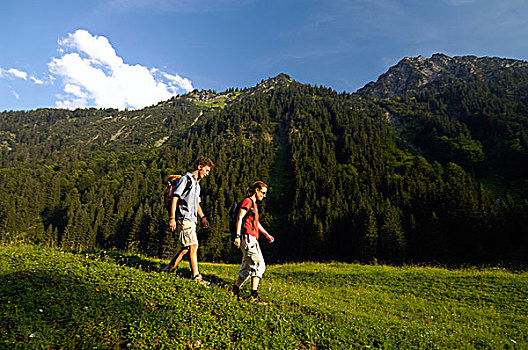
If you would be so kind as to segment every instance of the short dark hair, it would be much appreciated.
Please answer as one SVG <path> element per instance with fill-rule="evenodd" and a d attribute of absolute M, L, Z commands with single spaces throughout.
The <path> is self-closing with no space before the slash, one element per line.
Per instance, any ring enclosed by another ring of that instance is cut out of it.
<path fill-rule="evenodd" d="M 211 159 L 201 156 L 197 158 L 194 163 L 194 169 L 198 169 L 200 165 L 201 166 L 208 166 L 212 169 L 215 165 Z"/>

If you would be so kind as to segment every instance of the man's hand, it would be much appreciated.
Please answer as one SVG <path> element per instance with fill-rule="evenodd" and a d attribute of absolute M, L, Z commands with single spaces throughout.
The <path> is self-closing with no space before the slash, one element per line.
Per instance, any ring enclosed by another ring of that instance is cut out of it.
<path fill-rule="evenodd" d="M 205 216 L 201 218 L 202 227 L 205 229 L 208 229 L 210 226 L 210 224 Z"/>
<path fill-rule="evenodd" d="M 274 241 L 274 237 L 270 235 L 269 234 L 267 238 L 269 242 L 269 243 L 273 243 Z"/>
<path fill-rule="evenodd" d="M 238 236 L 236 239 L 235 237 L 234 244 L 237 248 L 240 248 L 240 239 Z"/>
<path fill-rule="evenodd" d="M 172 232 L 173 231 L 176 229 L 176 220 L 173 218 L 171 218 L 169 222 L 169 226 Z"/>

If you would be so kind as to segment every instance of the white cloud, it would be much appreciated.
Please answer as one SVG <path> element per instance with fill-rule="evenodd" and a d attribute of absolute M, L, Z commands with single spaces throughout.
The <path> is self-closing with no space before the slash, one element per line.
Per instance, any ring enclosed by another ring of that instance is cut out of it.
<path fill-rule="evenodd" d="M 22 79 L 27 80 L 28 75 L 27 74 L 27 73 L 14 68 L 12 68 L 6 71 L 6 72 L 14 77 Z"/>
<path fill-rule="evenodd" d="M 0 77 L 5 78 L 16 78 L 26 80 L 28 79 L 28 74 L 15 68 L 5 69 L 4 69 L 0 67 Z"/>
<path fill-rule="evenodd" d="M 71 108 L 94 106 L 98 107 L 129 108 L 140 108 L 160 102 L 180 93 L 193 91 L 192 82 L 188 79 L 162 72 L 155 68 L 149 68 L 139 65 L 128 65 L 118 55 L 106 37 L 100 36 L 94 36 L 85 30 L 78 30 L 59 41 L 59 51 L 64 54 L 59 58 L 53 58 L 48 65 L 51 73 L 63 78 L 65 95 L 59 96 L 60 100 L 56 102 L 57 106 Z"/>
<path fill-rule="evenodd" d="M 44 81 L 43 81 L 32 76 L 30 76 L 30 78 L 35 84 L 40 85 L 44 84 Z"/>
<path fill-rule="evenodd" d="M 86 93 L 84 93 L 78 85 L 66 84 L 64 88 L 64 91 L 69 94 L 71 94 L 75 96 L 80 98 L 84 98 L 86 97 Z"/>
<path fill-rule="evenodd" d="M 28 73 L 17 69 L 16 68 L 4 69 L 0 67 L 0 78 L 12 78 L 25 80 L 27 81 L 28 79 L 34 82 L 35 84 L 40 85 L 44 84 L 44 81 L 38 79 L 33 76 L 28 75 Z"/>
<path fill-rule="evenodd" d="M 181 87 L 187 91 L 191 91 L 194 89 L 190 80 L 179 77 L 181 76 L 176 75 L 172 75 L 167 73 L 163 73 L 163 76 L 169 80 L 169 83 L 172 88 L 174 88 L 174 84 L 177 86 Z"/>

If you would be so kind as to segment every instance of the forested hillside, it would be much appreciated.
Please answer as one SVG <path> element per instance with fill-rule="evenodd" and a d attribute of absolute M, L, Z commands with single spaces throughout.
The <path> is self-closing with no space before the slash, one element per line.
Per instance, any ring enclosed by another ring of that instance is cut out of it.
<path fill-rule="evenodd" d="M 500 185 L 514 185 L 515 191 L 520 190 L 525 198 L 528 194 L 527 174 L 528 154 L 528 62 L 495 58 L 477 58 L 472 56 L 456 57 L 452 58 L 441 54 L 435 54 L 430 60 L 422 57 L 404 59 L 379 78 L 376 83 L 371 83 L 358 91 L 357 95 L 395 100 L 403 103 L 406 108 L 402 111 L 399 106 L 393 107 L 386 101 L 391 120 L 404 139 L 417 147 L 432 158 L 443 163 L 453 161 L 462 166 L 478 178 L 491 178 L 504 180 Z"/>
<path fill-rule="evenodd" d="M 269 197 L 261 204 L 263 225 L 277 238 L 273 245 L 262 244 L 270 261 L 315 260 L 413 262 L 432 261 L 485 262 L 501 260 L 518 262 L 528 256 L 528 207 L 526 185 L 528 74 L 524 62 L 501 69 L 490 69 L 495 75 L 468 74 L 473 79 L 453 79 L 448 71 L 437 75 L 443 84 L 422 84 L 412 91 L 374 97 L 374 82 L 356 94 L 339 93 L 328 88 L 299 84 L 283 73 L 252 88 L 232 89 L 225 92 L 196 91 L 139 111 L 95 110 L 44 110 L 0 113 L 0 230 L 3 241 L 24 240 L 71 249 L 99 247 L 162 256 L 175 252 L 175 236 L 168 231 L 168 217 L 162 206 L 162 190 L 167 174 L 187 171 L 198 154 L 211 157 L 217 166 L 202 184 L 202 204 L 213 228 L 199 232 L 201 259 L 212 261 L 238 261 L 239 257 L 229 240 L 227 213 L 233 203 L 243 198 L 246 186 L 259 178 L 270 185 Z M 474 58 L 475 65 L 492 62 Z"/>

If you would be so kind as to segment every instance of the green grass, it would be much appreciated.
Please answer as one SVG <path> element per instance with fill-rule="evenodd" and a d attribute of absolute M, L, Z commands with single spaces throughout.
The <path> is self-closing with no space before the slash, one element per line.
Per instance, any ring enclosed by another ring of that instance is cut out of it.
<path fill-rule="evenodd" d="M 493 269 L 469 269 L 449 270 L 440 268 L 369 266 L 354 264 L 323 264 L 311 263 L 276 265 L 269 266 L 260 287 L 260 295 L 273 305 L 261 306 L 244 301 L 237 302 L 231 295 L 230 286 L 239 267 L 235 265 L 199 263 L 203 274 L 217 285 L 207 288 L 190 282 L 188 264 L 183 264 L 175 275 L 157 273 L 165 261 L 111 252 L 68 253 L 35 247 L 0 247 L 0 349 L 324 349 L 528 349 L 528 273 Z M 242 295 L 246 301 L 249 295 L 246 285 Z"/>
<path fill-rule="evenodd" d="M 227 105 L 226 100 L 226 98 L 216 98 L 216 99 L 208 101 L 194 101 L 194 104 L 201 107 L 214 108 L 218 108 L 223 109 Z"/>

